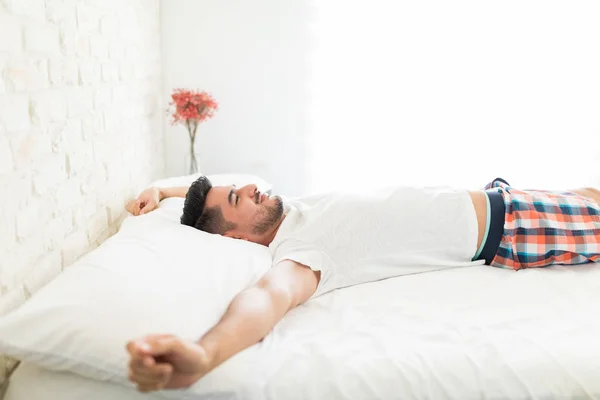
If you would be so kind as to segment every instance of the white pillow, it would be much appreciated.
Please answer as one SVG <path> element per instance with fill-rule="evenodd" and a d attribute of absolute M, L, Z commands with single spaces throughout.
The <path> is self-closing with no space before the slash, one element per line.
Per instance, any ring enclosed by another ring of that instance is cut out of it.
<path fill-rule="evenodd" d="M 249 184 L 256 184 L 258 188 L 261 192 L 266 192 L 272 189 L 272 184 L 257 175 L 249 174 L 210 174 L 206 176 L 210 179 L 213 186 L 220 186 L 235 185 L 239 187 Z M 151 186 L 160 187 L 188 186 L 203 174 L 196 174 L 188 175 L 164 179 L 153 182 Z"/>
<path fill-rule="evenodd" d="M 156 211 L 142 216 L 125 218 L 119 232 L 65 271 L 38 292 L 28 302 L 0 320 L 0 353 L 53 370 L 69 371 L 92 378 L 113 381 L 132 386 L 127 380 L 127 357 L 124 346 L 128 340 L 151 333 L 172 333 L 192 340 L 198 338 L 219 320 L 232 298 L 240 291 L 254 282 L 271 267 L 271 255 L 266 247 L 251 243 L 208 234 L 180 224 L 179 220 L 184 199 L 165 199 Z M 251 385 L 252 376 L 237 366 L 245 356 L 231 358 L 219 374 L 209 374 L 193 392 L 161 392 L 160 396 L 181 399 L 200 394 L 230 391 L 232 380 Z"/>

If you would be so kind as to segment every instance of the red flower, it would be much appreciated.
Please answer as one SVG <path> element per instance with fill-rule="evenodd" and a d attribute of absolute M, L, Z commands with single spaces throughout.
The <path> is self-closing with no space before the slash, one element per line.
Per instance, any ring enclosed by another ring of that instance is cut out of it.
<path fill-rule="evenodd" d="M 197 124 L 213 117 L 218 108 L 218 104 L 215 99 L 211 97 L 209 93 L 192 90 L 175 89 L 171 97 L 172 99 L 170 106 L 173 106 L 173 110 L 170 112 L 172 117 L 172 123 L 182 123 L 188 125 L 188 131 L 190 125 L 197 127 Z"/>

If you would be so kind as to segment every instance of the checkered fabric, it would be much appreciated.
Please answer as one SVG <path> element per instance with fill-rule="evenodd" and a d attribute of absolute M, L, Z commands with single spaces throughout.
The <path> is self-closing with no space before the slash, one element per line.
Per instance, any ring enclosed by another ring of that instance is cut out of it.
<path fill-rule="evenodd" d="M 496 188 L 502 193 L 505 204 L 505 220 L 503 236 L 496 255 L 490 265 L 518 270 L 523 268 L 542 267 L 554 264 L 572 265 L 595 261 L 600 262 L 600 205 L 592 200 L 571 192 L 556 192 L 536 190 L 518 190 L 513 188 L 505 181 L 499 178 L 486 185 L 486 189 Z"/>

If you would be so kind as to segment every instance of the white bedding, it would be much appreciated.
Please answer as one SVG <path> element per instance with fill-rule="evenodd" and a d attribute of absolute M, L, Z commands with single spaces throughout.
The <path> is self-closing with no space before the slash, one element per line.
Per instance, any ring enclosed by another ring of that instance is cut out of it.
<path fill-rule="evenodd" d="M 139 400 L 148 399 L 147 395 L 134 391 L 119 385 L 84 378 L 74 374 L 47 370 L 34 365 L 24 363 L 16 370 L 11 379 L 7 394 L 4 400 L 48 400 L 52 399 L 63 400 Z"/>
<path fill-rule="evenodd" d="M 227 390 L 216 391 L 205 398 L 277 399 L 461 399 L 600 398 L 600 265 L 591 265 L 526 270 L 517 272 L 481 266 L 411 275 L 339 290 L 312 300 L 290 313 L 263 342 L 236 357 L 248 367 L 244 376 L 231 376 Z M 86 399 L 135 400 L 145 398 L 132 390 L 115 384 L 94 382 L 71 374 L 48 372 L 26 365 L 15 373 L 5 400 Z"/>

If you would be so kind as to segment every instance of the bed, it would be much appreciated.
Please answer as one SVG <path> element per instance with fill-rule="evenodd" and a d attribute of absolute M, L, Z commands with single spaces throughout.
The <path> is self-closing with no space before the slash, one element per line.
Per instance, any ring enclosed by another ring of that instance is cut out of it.
<path fill-rule="evenodd" d="M 560 399 L 600 398 L 600 264 L 525 270 L 517 272 L 484 266 L 475 266 L 409 275 L 337 290 L 314 299 L 289 313 L 262 342 L 235 356 L 188 390 L 159 392 L 149 396 L 140 394 L 126 381 L 125 354 L 120 345 L 123 339 L 138 332 L 115 326 L 106 329 L 98 324 L 96 334 L 105 337 L 111 347 L 90 349 L 107 356 L 91 366 L 52 360 L 34 353 L 21 354 L 25 360 L 12 377 L 5 400 L 80 399 L 135 400 L 145 398 L 168 399 Z M 201 310 L 184 324 L 176 317 L 159 326 L 157 321 L 138 320 L 139 332 L 163 328 L 191 337 L 212 323 L 237 288 L 226 287 L 227 294 L 210 294 L 219 306 L 209 311 Z M 265 268 L 263 261 L 233 279 L 241 287 L 256 279 Z M 178 203 L 169 203 L 155 215 L 164 222 L 176 219 Z M 80 267 L 98 270 L 99 259 L 91 256 Z M 114 310 L 115 319 L 136 318 L 136 314 L 128 314 L 126 310 Z M 89 303 L 91 316 L 106 310 Z M 68 348 L 74 357 L 83 357 L 79 348 Z M 176 301 L 181 294 L 167 294 L 166 301 Z M 59 335 L 62 331 L 57 324 L 53 333 Z M 75 330 L 69 338 L 80 340 Z M 40 340 L 35 346 L 50 346 Z M 226 278 L 235 270 L 222 272 Z M 48 290 L 39 297 L 49 296 Z"/>

